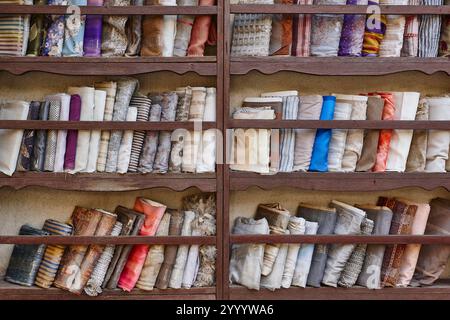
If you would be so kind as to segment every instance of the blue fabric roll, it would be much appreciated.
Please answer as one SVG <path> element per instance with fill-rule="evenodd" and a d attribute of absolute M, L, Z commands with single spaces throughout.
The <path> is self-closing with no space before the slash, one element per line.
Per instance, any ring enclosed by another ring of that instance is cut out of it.
<path fill-rule="evenodd" d="M 328 172 L 328 153 L 329 145 L 332 133 L 332 129 L 317 129 L 316 135 L 314 143 L 309 171 L 324 172 Z M 321 113 L 320 120 L 333 120 L 334 110 L 335 109 L 336 97 L 332 96 L 323 96 L 323 101 Z"/>
<path fill-rule="evenodd" d="M 83 56 L 83 45 L 85 28 L 86 16 L 77 14 L 80 12 L 74 12 L 74 14 L 69 15 L 65 16 L 64 41 L 62 52 L 63 56 Z M 87 0 L 70 0 L 68 5 L 77 6 L 87 6 Z"/>

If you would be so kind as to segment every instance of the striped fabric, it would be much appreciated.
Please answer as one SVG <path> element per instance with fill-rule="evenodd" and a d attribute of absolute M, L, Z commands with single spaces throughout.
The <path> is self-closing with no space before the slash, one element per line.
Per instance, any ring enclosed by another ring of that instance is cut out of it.
<path fill-rule="evenodd" d="M 386 29 L 386 16 L 384 15 L 379 16 L 379 15 L 374 14 L 367 17 L 366 23 L 366 27 L 364 35 L 363 45 L 362 56 L 378 56 L 381 42 L 384 36 Z M 376 6 L 379 4 L 379 0 L 369 0 L 368 3 L 371 6 Z"/>
<path fill-rule="evenodd" d="M 310 48 L 311 26 L 311 15 L 305 15 L 302 14 L 293 16 L 293 21 L 292 50 L 291 52 L 292 56 L 301 56 L 305 57 L 310 55 Z M 296 0 L 295 4 L 300 5 L 312 5 L 314 0 Z"/>
<path fill-rule="evenodd" d="M 405 29 L 405 25 L 406 21 L 405 16 L 399 15 L 386 15 L 386 31 L 384 37 L 380 43 L 379 56 L 382 57 L 400 57 L 403 44 L 403 37 Z"/>
<path fill-rule="evenodd" d="M 418 43 L 419 21 L 420 17 L 415 15 L 406 16 L 403 47 L 402 46 L 401 56 L 417 56 L 418 48 Z M 420 0 L 409 0 L 408 5 L 420 5 Z"/>
<path fill-rule="evenodd" d="M 442 18 L 440 15 L 422 15 L 421 20 L 419 26 L 419 32 L 418 57 L 437 57 L 438 54 L 440 33 Z M 443 0 L 422 0 L 422 5 L 443 5 Z"/>
<path fill-rule="evenodd" d="M 0 55 L 5 56 L 24 56 L 26 53 L 29 34 L 30 21 L 30 17 L 25 15 L 20 16 L 8 15 L 2 15 L 0 18 Z M 20 0 L 15 4 L 19 4 Z"/>
<path fill-rule="evenodd" d="M 136 172 L 139 164 L 139 158 L 143 148 L 145 136 L 146 131 L 134 131 L 133 140 L 131 150 L 130 161 L 128 169 L 129 172 Z M 149 116 L 151 105 L 151 100 L 145 96 L 133 96 L 130 103 L 130 107 L 137 107 L 137 117 L 136 121 L 141 121 L 141 122 L 149 120 Z"/>

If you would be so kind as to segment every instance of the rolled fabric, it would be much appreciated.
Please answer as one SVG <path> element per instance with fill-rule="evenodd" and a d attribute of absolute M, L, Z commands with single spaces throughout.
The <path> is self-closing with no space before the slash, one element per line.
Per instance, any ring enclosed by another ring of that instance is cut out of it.
<path fill-rule="evenodd" d="M 159 142 L 153 166 L 153 172 L 158 173 L 167 173 L 169 166 L 169 160 L 171 148 L 171 131 L 159 131 Z"/>
<path fill-rule="evenodd" d="M 294 272 L 296 267 L 297 259 L 301 244 L 288 244 L 288 248 L 281 283 L 281 287 L 286 288 L 290 288 L 294 274 Z M 289 221 L 288 228 L 289 234 L 293 235 L 300 234 L 300 235 L 305 234 L 306 228 L 306 223 L 305 219 L 293 216 L 291 216 Z"/>
<path fill-rule="evenodd" d="M 195 173 L 197 166 L 199 158 L 202 158 L 203 154 L 200 152 L 202 140 L 202 132 L 196 131 L 190 131 L 185 134 L 183 148 L 182 165 L 181 163 L 182 172 Z"/>
<path fill-rule="evenodd" d="M 90 296 L 96 296 L 102 293 L 102 287 L 101 287 L 110 264 L 115 250 L 115 245 L 107 245 L 104 249 L 93 270 L 89 280 L 84 288 L 85 293 Z M 118 236 L 121 232 L 123 226 L 121 222 L 117 221 L 116 222 L 111 232 L 110 236 Z"/>
<path fill-rule="evenodd" d="M 158 145 L 159 135 L 159 131 L 147 131 L 145 137 L 143 148 L 141 156 L 139 163 L 138 171 L 142 173 L 147 173 L 152 172 Z M 149 117 L 149 121 L 156 122 L 160 121 L 161 117 L 161 104 L 162 96 L 158 95 L 154 95 L 149 98 L 151 98 L 152 104 Z"/>
<path fill-rule="evenodd" d="M 45 152 L 47 136 L 47 130 L 37 130 L 34 145 L 34 150 L 32 158 L 31 169 L 34 171 L 44 171 L 45 156 Z M 39 115 L 39 120 L 45 121 L 48 120 L 49 109 L 50 103 L 47 101 L 41 103 Z"/>
<path fill-rule="evenodd" d="M 206 15 L 201 16 L 196 16 L 193 25 L 188 48 L 187 53 L 188 56 L 203 56 L 204 54 L 206 44 L 208 40 L 208 37 L 212 21 L 212 16 Z M 198 5 L 203 6 L 212 6 L 216 4 L 216 0 L 199 0 Z"/>
<path fill-rule="evenodd" d="M 54 172 L 64 172 L 64 167 L 65 155 L 66 151 L 67 137 L 68 130 L 58 130 L 57 135 L 57 140 L 55 156 L 54 164 L 53 169 Z M 59 99 L 61 104 L 59 116 L 59 121 L 68 121 L 70 113 L 70 106 L 71 96 L 67 94 L 61 93 L 53 97 Z"/>
<path fill-rule="evenodd" d="M 0 171 L 7 175 L 12 175 L 16 168 L 23 137 L 24 130 L 6 129 L 0 129 Z M 26 120 L 28 116 L 30 103 L 23 101 L 8 101 L 6 102 L 0 102 L 0 120 Z"/>
<path fill-rule="evenodd" d="M 183 57 L 187 55 L 187 51 L 191 37 L 192 28 L 194 23 L 195 16 L 191 15 L 177 15 L 177 21 L 176 25 L 177 25 L 176 35 L 174 41 L 174 49 L 173 56 Z M 198 6 L 198 0 L 177 0 L 177 6 Z"/>
<path fill-rule="evenodd" d="M 406 15 L 404 37 L 402 50 L 401 52 L 401 56 L 410 57 L 416 57 L 418 53 L 418 44 L 419 22 L 420 16 L 416 15 Z M 410 5 L 420 5 L 421 0 L 409 0 L 408 3 Z"/>
<path fill-rule="evenodd" d="M 446 172 L 446 161 L 448 160 L 450 140 L 450 131 L 436 130 L 429 130 L 428 133 L 425 172 Z M 429 105 L 429 120 L 450 120 L 450 97 L 435 97 L 431 98 L 426 98 Z"/>
<path fill-rule="evenodd" d="M 301 244 L 299 249 L 292 280 L 291 285 L 293 286 L 306 287 L 307 280 L 311 265 L 313 255 L 314 251 L 314 244 Z M 318 222 L 305 221 L 305 234 L 310 235 L 316 235 L 318 228 Z M 286 288 L 285 286 L 282 287 Z"/>
<path fill-rule="evenodd" d="M 83 47 L 85 28 L 86 16 L 75 12 L 70 15 L 65 17 L 64 40 L 63 48 L 62 53 L 63 56 L 75 56 L 79 57 L 84 55 L 83 51 Z M 78 6 L 87 6 L 87 0 L 69 0 L 69 5 Z"/>
<path fill-rule="evenodd" d="M 117 83 L 117 92 L 116 94 L 113 112 L 113 121 L 126 121 L 127 111 L 131 98 L 138 86 L 138 80 L 131 78 L 122 78 Z M 123 131 L 119 130 L 112 130 L 108 146 L 106 165 L 105 171 L 109 173 L 116 172 L 120 146 L 123 134 Z"/>
<path fill-rule="evenodd" d="M 53 171 L 54 169 L 55 160 L 56 156 L 57 140 L 58 130 L 47 130 L 47 137 L 45 150 L 44 171 Z M 48 96 L 45 100 L 49 102 L 49 108 L 48 121 L 58 121 L 59 119 L 61 107 L 61 99 L 54 99 Z"/>
<path fill-rule="evenodd" d="M 346 146 L 346 141 L 348 130 L 346 129 L 333 129 L 331 135 L 328 154 L 328 170 L 332 172 L 337 172 L 342 171 L 342 161 L 344 153 Z M 352 112 L 352 104 L 348 102 L 344 99 L 340 99 L 340 95 L 336 95 L 336 103 L 333 118 L 335 120 L 350 120 Z"/>
<path fill-rule="evenodd" d="M 206 90 L 205 106 L 203 116 L 203 121 L 208 121 L 215 122 L 216 120 L 216 88 L 214 87 L 207 87 Z"/>
<path fill-rule="evenodd" d="M 389 234 L 411 234 L 411 228 L 417 209 L 417 205 L 408 205 L 405 203 L 397 200 L 380 197 L 378 201 L 377 205 L 389 207 L 393 212 L 393 216 L 390 229 Z M 387 286 L 394 287 L 398 280 L 399 270 L 406 247 L 404 244 L 388 245 L 385 251 L 381 271 L 381 286 L 383 287 Z"/>
<path fill-rule="evenodd" d="M 156 287 L 159 289 L 167 289 L 171 275 L 173 267 L 175 263 L 176 258 L 178 249 L 178 245 L 166 245 L 164 252 L 164 260 L 159 271 L 156 281 Z M 167 209 L 168 212 L 170 212 L 171 216 L 169 227 L 169 236 L 180 236 L 184 218 L 183 212 L 173 209 Z"/>
<path fill-rule="evenodd" d="M 44 27 L 44 15 L 32 15 L 30 23 L 30 35 L 28 40 L 27 51 L 27 56 L 36 56 L 40 55 L 42 43 L 45 38 L 46 31 Z M 33 2 L 36 5 L 44 5 L 48 4 L 46 0 L 37 0 Z"/>
<path fill-rule="evenodd" d="M 190 246 L 187 256 L 181 284 L 182 288 L 191 288 L 196 278 L 200 264 L 199 259 L 199 250 L 200 246 L 196 244 Z M 191 236 L 200 236 L 201 234 L 199 224 L 199 220 L 197 216 L 192 223 L 192 231 Z"/>
<path fill-rule="evenodd" d="M 440 35 L 442 19 L 441 15 L 422 15 L 420 20 L 419 27 L 418 52 L 418 57 L 438 57 Z M 443 5 L 444 1 L 442 0 L 422 0 L 422 5 L 432 5 L 439 6 Z"/>
<path fill-rule="evenodd" d="M 284 55 L 288 56 L 291 52 L 292 40 L 292 27 L 293 19 L 291 15 L 274 14 L 272 18 L 272 29 L 269 50 L 269 55 L 274 56 L 280 55 Z M 274 0 L 275 4 L 293 5 L 294 0 Z"/>
<path fill-rule="evenodd" d="M 192 121 L 195 120 L 203 120 L 204 112 L 205 112 L 206 98 L 206 92 L 207 92 L 205 87 L 192 87 L 192 97 L 189 112 L 189 116 L 188 120 Z"/>
<path fill-rule="evenodd" d="M 377 149 L 376 160 L 374 167 L 373 166 L 372 171 L 377 172 L 384 172 L 386 169 L 387 160 L 389 151 L 392 134 L 392 129 L 380 129 L 380 135 Z M 384 101 L 384 105 L 382 117 L 382 120 L 393 120 L 395 113 L 395 102 L 393 94 L 389 93 L 378 93 L 376 94 L 382 97 Z"/>
<path fill-rule="evenodd" d="M 64 170 L 70 171 L 75 169 L 76 152 L 77 148 L 78 134 L 78 130 L 67 130 L 66 148 L 64 158 Z M 71 95 L 70 104 L 69 121 L 80 121 L 81 111 L 81 99 L 80 95 L 76 94 L 75 95 Z"/>
<path fill-rule="evenodd" d="M 188 86 L 189 87 L 181 87 L 176 89 L 176 93 L 178 97 L 178 101 L 176 113 L 176 121 L 187 121 L 189 116 L 189 112 L 192 96 L 192 88 Z"/>
<path fill-rule="evenodd" d="M 229 278 L 232 283 L 240 284 L 250 289 L 260 290 L 260 285 L 261 273 L 263 266 L 263 261 L 265 244 L 261 243 L 262 244 L 233 244 L 231 248 L 231 257 L 229 267 Z M 232 233 L 236 235 L 262 234 L 266 235 L 269 234 L 269 226 L 267 220 L 264 218 L 256 220 L 250 218 L 238 217 L 235 221 Z"/>
<path fill-rule="evenodd" d="M 66 247 L 61 245 L 50 245 L 46 247 L 46 248 L 36 276 L 36 279 L 34 284 L 42 288 L 50 288 L 53 283 Z M 51 235 L 69 236 L 72 234 L 73 228 L 71 225 L 67 224 L 51 219 L 47 219 L 44 223 L 43 230 L 48 232 Z"/>
<path fill-rule="evenodd" d="M 242 104 L 242 108 L 236 110 L 233 114 L 233 119 L 281 119 L 282 115 L 283 101 L 282 97 L 246 97 Z"/>
<path fill-rule="evenodd" d="M 95 172 L 97 168 L 97 164 L 101 139 L 101 130 L 92 130 L 89 143 L 89 150 L 88 161 L 87 166 L 85 172 Z M 95 90 L 94 95 L 94 102 L 93 121 L 103 121 L 105 112 L 106 100 L 106 92 L 102 90 Z"/>
<path fill-rule="evenodd" d="M 168 167 L 169 172 L 180 173 L 182 169 L 182 163 L 184 143 L 185 136 L 186 132 L 183 130 L 174 130 L 171 135 L 171 146 L 169 164 L 169 169 Z"/>
<path fill-rule="evenodd" d="M 382 263 L 386 246 L 383 244 L 369 244 L 367 247 L 363 265 L 357 280 L 357 284 L 371 289 L 381 289 L 380 279 Z M 390 228 L 393 215 L 392 210 L 385 206 L 361 205 L 357 205 L 355 206 L 365 211 L 368 219 L 372 220 L 374 223 L 374 227 L 372 233 L 374 235 L 388 235 Z"/>
<path fill-rule="evenodd" d="M 374 14 L 368 16 L 366 21 L 366 25 L 364 35 L 363 43 L 362 56 L 378 56 L 380 51 L 380 45 L 383 39 L 386 32 L 386 15 L 380 15 L 376 12 L 372 13 Z M 369 6 L 378 6 L 380 2 L 379 0 L 369 0 L 368 3 Z"/>
<path fill-rule="evenodd" d="M 306 171 L 309 169 L 317 129 L 295 129 L 296 138 L 295 139 L 294 160 L 293 171 Z M 300 101 L 297 119 L 300 120 L 319 120 L 321 113 L 323 101 L 323 97 L 319 95 L 312 95 L 308 96 L 300 96 Z"/>
<path fill-rule="evenodd" d="M 376 162 L 377 156 L 377 149 L 380 136 L 380 130 L 365 130 L 364 132 L 363 147 L 361 151 L 361 155 L 356 165 L 356 171 L 360 172 L 371 171 L 374 166 Z M 367 102 L 367 120 L 381 120 L 384 106 L 384 100 L 379 96 L 369 96 Z"/>
<path fill-rule="evenodd" d="M 208 129 L 202 133 L 201 149 L 198 155 L 197 163 L 196 168 L 196 173 L 202 173 L 215 172 L 216 159 L 216 155 L 217 131 L 214 129 Z"/>
<path fill-rule="evenodd" d="M 421 248 L 413 279 L 410 284 L 413 286 L 428 286 L 433 284 L 441 275 L 445 270 L 450 254 L 450 246 L 438 244 L 434 244 L 432 245 L 425 245 Z M 448 236 L 450 233 L 450 200 L 441 198 L 435 198 L 430 203 L 431 209 L 425 232 L 426 235 L 435 235 Z"/>
<path fill-rule="evenodd" d="M 310 55 L 310 46 L 311 24 L 311 15 L 305 14 L 293 15 L 292 30 L 292 41 L 291 56 L 301 56 L 306 57 Z M 301 5 L 312 5 L 314 0 L 294 0 L 294 4 Z"/>
<path fill-rule="evenodd" d="M 128 168 L 128 172 L 137 172 L 139 163 L 139 159 L 143 148 L 145 137 L 146 131 L 134 131 L 129 164 Z M 134 107 L 137 108 L 137 114 L 136 121 L 141 122 L 146 122 L 149 120 L 149 116 L 151 107 L 151 100 L 143 95 L 137 95 L 132 97 L 130 103 L 130 107 Z"/>
<path fill-rule="evenodd" d="M 46 35 L 42 46 L 41 55 L 44 56 L 55 56 L 60 57 L 62 54 L 64 40 L 65 22 L 65 17 L 63 16 L 53 15 L 48 17 L 48 26 L 46 31 Z M 68 0 L 47 0 L 47 5 L 68 5 Z"/>
<path fill-rule="evenodd" d="M 342 273 L 356 246 L 356 244 L 332 244 L 329 251 L 323 278 L 322 283 L 329 286 L 336 287 Z M 337 235 L 357 235 L 361 233 L 361 227 L 366 215 L 364 211 L 350 205 L 334 200 L 333 199 L 330 205 L 335 208 L 336 208 L 337 216 L 336 224 L 333 233 Z"/>
<path fill-rule="evenodd" d="M 106 121 L 113 121 L 113 112 L 115 101 L 116 94 L 117 90 L 117 82 L 109 82 L 94 83 L 95 90 L 101 90 L 106 92 L 106 99 L 103 120 Z M 108 148 L 110 137 L 111 131 L 101 131 L 101 136 L 98 153 L 97 162 L 97 171 L 104 172 L 106 168 L 106 163 Z"/>
<path fill-rule="evenodd" d="M 411 281 L 415 270 L 421 248 L 421 244 L 408 244 L 405 249 L 399 269 L 399 274 L 397 282 L 395 287 L 407 287 Z M 410 206 L 412 205 L 417 206 L 417 210 L 412 222 L 411 231 L 411 235 L 423 235 L 425 231 L 430 211 L 430 205 L 427 203 L 419 203 L 410 201 L 403 199 L 397 199 L 403 202 Z"/>
<path fill-rule="evenodd" d="M 347 172 L 354 172 L 356 168 L 357 162 L 360 158 L 363 146 L 364 134 L 364 129 L 349 129 L 348 133 L 346 138 L 345 149 L 342 161 L 342 171 Z M 351 115 L 350 120 L 366 120 L 367 100 L 369 99 L 365 96 L 354 96 L 348 95 L 345 97 L 340 96 L 341 99 L 345 99 L 352 104 L 352 111 Z"/>
<path fill-rule="evenodd" d="M 131 151 L 133 140 L 133 130 L 126 130 L 123 135 L 119 150 L 118 162 L 117 165 L 117 172 L 123 174 L 127 172 L 130 161 Z M 128 107 L 128 108 L 126 121 L 135 122 L 137 117 L 137 107 Z"/>
<path fill-rule="evenodd" d="M 274 291 L 281 288 L 281 284 L 282 280 L 283 272 L 285 265 L 289 245 L 285 243 L 284 244 L 280 244 L 279 249 L 274 262 L 271 272 L 267 275 L 262 275 L 260 284 L 262 288 L 265 288 L 271 291 Z M 285 230 L 284 233 L 285 235 L 289 235 L 289 230 Z"/>
<path fill-rule="evenodd" d="M 128 45 L 128 41 L 126 33 L 126 24 L 129 16 L 103 16 L 102 43 L 102 56 L 123 56 L 125 53 Z M 111 6 L 130 6 L 132 0 L 112 0 L 107 3 Z"/>
<path fill-rule="evenodd" d="M 367 244 L 357 244 L 346 264 L 340 276 L 338 283 L 339 286 L 348 288 L 353 286 L 355 284 L 362 269 L 365 257 L 367 246 Z M 361 225 L 361 235 L 371 235 L 373 230 L 374 224 L 372 220 L 365 218 Z"/>
<path fill-rule="evenodd" d="M 162 57 L 172 57 L 174 49 L 174 42 L 177 29 L 177 15 L 163 15 L 163 27 L 161 35 L 162 37 Z M 176 0 L 159 0 L 161 6 L 177 6 Z"/>
<path fill-rule="evenodd" d="M 129 17 L 129 20 L 126 25 L 126 33 L 128 41 L 127 47 L 125 52 L 125 56 L 130 57 L 136 56 L 139 54 L 141 46 L 142 22 L 142 15 L 133 15 Z M 145 0 L 131 0 L 131 6 L 143 6 Z"/>
<path fill-rule="evenodd" d="M 405 27 L 405 16 L 399 15 L 386 15 L 386 31 L 384 36 L 380 43 L 379 56 L 382 57 L 401 57 L 401 50 L 403 46 L 403 38 Z"/>
<path fill-rule="evenodd" d="M 344 15 L 334 14 L 315 14 L 312 18 L 311 46 L 310 51 L 311 56 L 337 56 L 338 54 L 339 45 L 344 18 Z M 314 5 L 346 5 L 346 0 L 314 0 Z"/>
<path fill-rule="evenodd" d="M 439 50 L 439 56 L 448 57 L 450 54 L 450 17 L 444 15 L 442 23 L 442 27 L 440 35 Z"/>
<path fill-rule="evenodd" d="M 332 131 L 331 129 L 317 129 L 313 147 L 312 149 L 311 162 L 309 167 L 309 171 L 315 171 L 324 172 L 328 171 L 328 152 Z M 323 101 L 322 108 L 320 116 L 320 120 L 333 120 L 333 116 L 335 107 L 336 97 L 332 96 L 323 96 Z"/>
<path fill-rule="evenodd" d="M 164 253 L 165 245 L 152 245 L 149 250 L 141 272 L 138 280 L 135 286 L 140 289 L 149 291 L 153 289 L 156 282 L 159 271 L 164 260 Z M 170 213 L 165 213 L 162 218 L 155 235 L 158 236 L 168 236 L 171 216 Z"/>
<path fill-rule="evenodd" d="M 363 46 L 364 34 L 366 22 L 366 15 L 357 15 L 345 14 L 344 17 L 341 36 L 340 38 L 338 56 L 361 56 L 362 46 Z M 368 0 L 347 0 L 346 3 L 348 5 L 368 5 Z"/>
<path fill-rule="evenodd" d="M 406 168 L 406 164 L 411 143 L 413 135 L 413 130 L 400 130 L 394 129 L 392 133 L 386 167 L 386 171 L 393 171 L 404 172 Z M 394 92 L 395 110 L 394 120 L 414 120 L 417 111 L 420 95 L 418 92 Z"/>
<path fill-rule="evenodd" d="M 6 272 L 5 279 L 6 281 L 24 286 L 32 287 L 41 262 L 46 248 L 45 244 L 26 245 L 20 244 L 16 244 L 13 249 Z M 25 224 L 20 228 L 19 235 L 26 236 L 26 235 L 43 236 L 50 234 L 46 231 L 35 228 L 27 224 Z"/>
<path fill-rule="evenodd" d="M 199 256 L 200 258 L 199 267 L 193 287 L 210 287 L 216 285 L 216 264 L 217 250 L 215 246 L 204 245 L 199 247 Z"/>
<path fill-rule="evenodd" d="M 281 207 L 281 205 L 277 203 L 272 203 L 268 204 L 259 204 L 256 215 L 256 219 L 266 218 L 269 224 L 270 234 L 283 234 L 287 228 L 290 219 L 290 215 L 289 211 Z M 264 276 L 268 275 L 271 272 L 280 247 L 279 242 L 274 244 L 266 244 L 265 248 L 264 253 L 263 265 L 261 273 Z"/>
<path fill-rule="evenodd" d="M 131 291 L 134 287 L 138 279 L 143 267 L 148 251 L 149 245 L 134 245 L 129 255 L 128 259 L 119 279 L 118 286 L 125 291 Z M 134 210 L 145 214 L 145 219 L 144 224 L 139 232 L 139 235 L 144 236 L 151 236 L 155 235 L 158 226 L 166 209 L 166 206 L 157 202 L 143 198 L 137 198 L 135 203 Z"/>
<path fill-rule="evenodd" d="M 119 245 L 115 247 L 114 254 L 103 281 L 102 288 L 116 289 L 119 278 L 126 263 L 130 252 L 133 246 L 131 245 Z M 120 206 L 119 206 L 114 210 L 117 215 L 117 220 L 122 223 L 122 229 L 120 233 L 121 236 L 135 236 L 138 234 L 144 223 L 145 215 L 130 209 Z"/>
<path fill-rule="evenodd" d="M 56 278 L 53 285 L 64 290 L 70 290 L 73 288 L 79 288 L 81 281 L 80 269 L 89 246 L 83 245 L 71 245 L 66 250 L 63 256 Z M 76 206 L 71 217 L 70 222 L 73 226 L 73 235 L 78 236 L 93 236 L 96 232 L 99 223 L 103 216 L 102 212 L 92 209 L 83 208 Z"/>
<path fill-rule="evenodd" d="M 103 17 L 100 15 L 87 15 L 86 18 L 83 46 L 84 56 L 93 57 L 101 57 L 102 37 L 102 33 Z M 103 6 L 105 0 L 87 0 L 88 6 Z"/>
<path fill-rule="evenodd" d="M 29 129 L 24 130 L 18 158 L 16 170 L 19 171 L 31 171 L 31 164 L 34 146 L 34 142 L 36 134 L 36 130 Z M 28 120 L 39 120 L 39 114 L 41 102 L 37 101 L 32 101 L 29 106 Z"/>
<path fill-rule="evenodd" d="M 428 134 L 428 130 L 414 130 L 410 148 L 406 164 L 406 172 L 423 172 L 425 168 L 426 162 L 427 142 Z M 415 119 L 417 121 L 425 121 L 429 119 L 429 109 L 428 100 L 426 98 L 419 100 L 419 103 Z"/>
<path fill-rule="evenodd" d="M 173 266 L 172 271 L 170 275 L 170 279 L 168 283 L 168 287 L 172 288 L 177 289 L 181 288 L 183 276 L 184 271 L 188 255 L 189 249 L 189 245 L 179 245 L 176 256 L 175 262 Z M 192 211 L 184 211 L 184 218 L 181 232 L 181 236 L 190 236 L 192 233 L 192 223 L 195 218 L 196 214 Z"/>
<path fill-rule="evenodd" d="M 167 92 L 162 94 L 161 107 L 161 121 L 175 121 L 176 117 L 176 112 L 178 101 L 178 97 L 176 93 L 177 92 Z"/>
<path fill-rule="evenodd" d="M 312 206 L 307 204 L 301 203 L 298 208 L 297 215 L 304 218 L 305 220 L 318 223 L 317 234 L 332 234 L 335 228 L 337 216 L 335 208 L 322 207 Z M 327 261 L 328 245 L 317 244 L 315 245 L 311 263 L 308 274 L 305 267 L 303 277 L 307 272 L 307 285 L 315 287 L 320 287 L 324 274 Z"/>

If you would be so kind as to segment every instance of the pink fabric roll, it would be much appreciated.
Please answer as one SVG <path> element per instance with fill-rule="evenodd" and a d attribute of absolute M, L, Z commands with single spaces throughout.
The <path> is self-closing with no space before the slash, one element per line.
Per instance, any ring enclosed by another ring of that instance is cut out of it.
<path fill-rule="evenodd" d="M 213 17 L 205 15 L 203 16 L 198 16 L 196 17 L 192 28 L 191 37 L 187 53 L 188 56 L 204 56 L 205 46 L 208 40 L 212 18 Z M 199 3 L 200 6 L 212 6 L 215 4 L 215 0 L 200 0 Z"/>

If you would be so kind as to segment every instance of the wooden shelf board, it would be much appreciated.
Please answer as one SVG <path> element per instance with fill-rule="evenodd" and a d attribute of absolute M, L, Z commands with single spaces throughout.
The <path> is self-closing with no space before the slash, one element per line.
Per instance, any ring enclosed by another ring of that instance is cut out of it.
<path fill-rule="evenodd" d="M 150 174 L 128 173 L 123 175 L 114 173 L 79 173 L 75 174 L 46 172 L 16 172 L 11 177 L 0 173 L 0 187 L 11 187 L 17 190 L 30 186 L 48 187 L 53 189 L 79 191 L 128 191 L 153 188 L 162 187 L 177 191 L 182 191 L 192 187 L 196 187 L 205 192 L 212 192 L 216 191 L 216 176 L 214 173 L 196 174 L 187 174 L 183 173 L 177 174 Z"/>
<path fill-rule="evenodd" d="M 304 172 L 278 173 L 274 175 L 261 175 L 256 173 L 234 172 L 230 172 L 230 190 L 239 191 L 243 191 L 253 186 L 268 190 L 280 187 L 290 187 L 303 189 L 327 191 L 349 191 L 360 192 L 361 190 L 368 191 L 382 191 L 410 187 L 419 187 L 427 190 L 431 190 L 442 187 L 450 191 L 450 173 L 403 173 L 395 172 L 373 173 L 358 172 L 344 173 L 324 172 L 326 173 L 312 172 Z"/>

